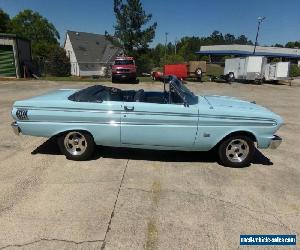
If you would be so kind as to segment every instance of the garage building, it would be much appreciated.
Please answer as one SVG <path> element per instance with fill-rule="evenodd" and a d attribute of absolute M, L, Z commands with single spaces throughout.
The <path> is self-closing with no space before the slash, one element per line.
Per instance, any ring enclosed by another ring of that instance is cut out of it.
<path fill-rule="evenodd" d="M 29 40 L 21 38 L 14 34 L 8 34 L 0 33 L 0 77 L 13 77 L 20 78 L 24 76 L 24 69 L 30 66 L 32 62 L 31 43 Z"/>

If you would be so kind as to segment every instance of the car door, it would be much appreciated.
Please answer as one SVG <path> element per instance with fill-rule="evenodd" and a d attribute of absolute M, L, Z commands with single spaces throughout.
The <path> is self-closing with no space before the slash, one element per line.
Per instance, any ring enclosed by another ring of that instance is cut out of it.
<path fill-rule="evenodd" d="M 121 115 L 121 143 L 124 145 L 143 145 L 153 147 L 166 147 L 170 148 L 193 147 L 197 131 L 198 117 L 198 106 L 196 105 L 185 106 L 182 104 L 163 104 L 139 102 L 126 102 L 124 105 L 124 109 Z"/>
<path fill-rule="evenodd" d="M 121 113 L 123 109 L 123 101 L 104 101 L 100 103 L 88 102 L 76 102 L 70 103 L 70 110 L 74 110 L 74 112 L 66 112 L 62 113 L 61 120 L 68 121 L 69 126 L 74 126 L 71 128 L 83 129 L 91 132 L 95 140 L 96 144 L 107 146 L 120 146 L 120 131 Z"/>

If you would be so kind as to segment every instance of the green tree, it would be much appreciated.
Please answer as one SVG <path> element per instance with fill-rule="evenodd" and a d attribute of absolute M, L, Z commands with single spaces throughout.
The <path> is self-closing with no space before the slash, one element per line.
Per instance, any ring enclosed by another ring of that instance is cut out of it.
<path fill-rule="evenodd" d="M 154 60 L 149 52 L 146 52 L 136 57 L 137 73 L 139 75 L 141 75 L 143 73 L 150 73 L 155 66 Z"/>
<path fill-rule="evenodd" d="M 124 48 L 125 52 L 130 55 L 135 50 L 144 50 L 148 48 L 150 42 L 152 42 L 155 35 L 155 31 L 157 26 L 156 22 L 149 26 L 145 27 L 149 22 L 152 18 L 152 15 L 145 12 L 140 1 L 141 0 L 114 0 L 114 11 L 116 18 L 115 33 L 114 35 L 118 40 L 119 45 Z M 106 32 L 106 36 L 112 40 L 112 36 Z"/>
<path fill-rule="evenodd" d="M 287 48 L 300 48 L 300 41 L 297 41 L 293 42 L 289 42 L 284 46 Z"/>
<path fill-rule="evenodd" d="M 234 44 L 236 39 L 235 36 L 229 33 L 228 33 L 224 35 L 224 40 L 226 44 Z"/>
<path fill-rule="evenodd" d="M 161 62 L 160 61 L 163 56 L 164 56 L 165 46 L 159 43 L 160 44 L 158 44 L 152 49 L 151 49 L 150 53 L 152 56 L 154 64 L 155 67 L 159 67 L 161 66 Z"/>
<path fill-rule="evenodd" d="M 166 59 L 166 64 L 171 64 L 184 63 L 185 60 L 184 59 L 181 55 L 177 54 L 176 55 L 172 54 L 173 55 L 168 55 Z"/>
<path fill-rule="evenodd" d="M 66 55 L 66 53 L 64 49 L 60 47 L 55 47 L 49 54 L 49 59 L 48 57 L 46 68 L 47 66 L 47 74 L 51 75 L 52 76 L 69 76 L 71 67 L 69 58 Z"/>
<path fill-rule="evenodd" d="M 6 13 L 1 9 L 0 10 L 0 33 L 6 33 L 10 32 L 9 29 L 10 18 L 8 14 Z"/>
<path fill-rule="evenodd" d="M 48 57 L 49 54 L 52 49 L 59 46 L 58 39 L 60 38 L 59 34 L 54 25 L 45 18 L 38 13 L 31 10 L 24 10 L 11 19 L 10 26 L 11 32 L 16 34 L 21 37 L 31 40 L 32 46 L 33 55 L 36 56 Z"/>
<path fill-rule="evenodd" d="M 273 45 L 273 47 L 277 47 L 281 48 L 285 47 L 281 44 L 275 43 L 277 44 Z"/>
<path fill-rule="evenodd" d="M 209 38 L 213 44 L 224 44 L 225 41 L 224 40 L 223 34 L 222 33 L 218 31 L 214 31 L 210 36 Z"/>
<path fill-rule="evenodd" d="M 248 38 L 244 35 L 240 35 L 235 41 L 236 44 L 245 45 L 253 45 L 253 43 L 250 39 L 249 41 Z"/>

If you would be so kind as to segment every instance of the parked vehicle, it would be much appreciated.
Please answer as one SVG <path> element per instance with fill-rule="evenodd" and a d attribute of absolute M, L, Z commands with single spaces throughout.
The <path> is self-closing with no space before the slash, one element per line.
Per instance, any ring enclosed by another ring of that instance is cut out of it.
<path fill-rule="evenodd" d="M 206 73 L 207 69 L 207 66 L 206 61 L 189 61 L 187 67 L 188 65 L 188 77 L 191 78 L 196 78 L 200 81 L 202 80 L 202 76 Z"/>
<path fill-rule="evenodd" d="M 275 135 L 276 131 L 281 127 L 283 121 L 280 116 L 263 107 L 247 101 L 243 101 L 232 97 L 195 95 L 180 81 L 172 75 L 164 86 L 164 91 L 125 90 L 97 85 L 80 90 L 70 89 L 62 89 L 25 100 L 15 102 L 12 109 L 12 116 L 15 121 L 12 126 L 16 134 L 30 135 L 44 137 L 56 137 L 61 151 L 71 160 L 86 160 L 90 158 L 96 145 L 164 150 L 206 151 L 216 148 L 221 161 L 225 166 L 242 167 L 250 164 L 255 150 L 255 142 L 259 148 L 277 148 L 281 142 L 281 138 Z"/>
<path fill-rule="evenodd" d="M 164 75 L 173 75 L 177 77 L 179 79 L 185 79 L 189 76 L 188 75 L 187 65 L 184 63 L 180 64 L 168 64 L 164 65 Z"/>
<path fill-rule="evenodd" d="M 265 65 L 264 70 L 264 80 L 267 81 L 272 81 L 285 80 L 289 79 L 290 75 L 290 62 L 277 62 L 275 63 L 269 63 Z"/>
<path fill-rule="evenodd" d="M 224 76 L 225 74 L 227 80 L 230 81 L 234 81 L 235 79 L 240 80 L 261 81 L 263 78 L 263 72 L 264 66 L 267 62 L 267 58 L 266 57 L 258 56 L 249 56 L 251 57 L 240 58 L 236 58 L 226 59 L 225 61 Z"/>
<path fill-rule="evenodd" d="M 159 81 L 163 80 L 164 74 L 162 72 L 158 71 L 152 71 L 151 74 L 152 80 L 157 81 L 155 80 L 159 80 Z"/>
<path fill-rule="evenodd" d="M 112 81 L 113 83 L 119 81 L 129 81 L 136 82 L 136 77 L 137 77 L 135 61 L 133 57 L 117 57 L 115 60 L 113 65 L 112 66 Z"/>
<path fill-rule="evenodd" d="M 200 81 L 202 80 L 202 76 L 206 73 L 206 61 L 189 61 L 188 63 L 176 64 L 168 64 L 164 66 L 164 75 L 175 75 L 178 79 L 194 78 L 198 79 Z"/>
<path fill-rule="evenodd" d="M 249 56 L 251 57 L 239 58 L 233 58 L 225 60 L 224 77 L 229 83 L 235 80 L 241 80 L 254 81 L 260 84 L 262 81 L 285 80 L 289 79 L 289 73 L 290 63 L 288 62 L 267 63 L 267 58 L 262 56 Z"/>

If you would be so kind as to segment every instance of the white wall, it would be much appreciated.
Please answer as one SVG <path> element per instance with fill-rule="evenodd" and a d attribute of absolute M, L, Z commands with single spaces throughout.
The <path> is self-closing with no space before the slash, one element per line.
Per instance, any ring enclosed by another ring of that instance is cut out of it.
<path fill-rule="evenodd" d="M 68 34 L 67 34 L 64 48 L 66 52 L 66 55 L 69 57 L 71 66 L 71 75 L 76 76 L 80 76 L 80 72 L 78 63 L 71 43 L 69 38 Z"/>
<path fill-rule="evenodd" d="M 106 67 L 100 67 L 100 69 L 98 70 L 93 71 L 91 70 L 80 70 L 80 76 L 105 76 Z"/>

